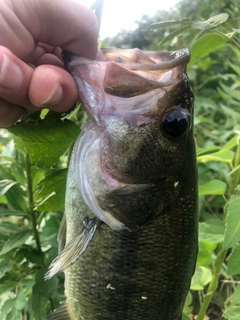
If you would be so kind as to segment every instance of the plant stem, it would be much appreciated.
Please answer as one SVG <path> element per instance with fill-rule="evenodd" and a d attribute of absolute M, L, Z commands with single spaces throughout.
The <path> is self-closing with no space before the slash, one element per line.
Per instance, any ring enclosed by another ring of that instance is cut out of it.
<path fill-rule="evenodd" d="M 26 171 L 27 181 L 28 196 L 28 200 L 29 214 L 31 219 L 34 236 L 36 243 L 38 251 L 41 252 L 41 245 L 39 237 L 39 234 L 37 229 L 37 225 L 35 211 L 33 210 L 34 206 L 33 195 L 32 183 L 31 170 L 31 165 L 30 156 L 27 154 L 25 158 Z"/>
<path fill-rule="evenodd" d="M 214 263 L 213 268 L 213 276 L 211 281 L 208 287 L 207 293 L 204 296 L 203 302 L 201 306 L 200 310 L 197 317 L 197 320 L 204 320 L 205 315 L 209 305 L 212 299 L 212 297 L 214 293 L 218 286 L 219 278 L 222 266 L 223 263 L 226 255 L 226 251 L 224 250 L 222 250 L 222 244 L 223 243 L 219 244 L 219 248 L 218 252 L 219 252 Z"/>

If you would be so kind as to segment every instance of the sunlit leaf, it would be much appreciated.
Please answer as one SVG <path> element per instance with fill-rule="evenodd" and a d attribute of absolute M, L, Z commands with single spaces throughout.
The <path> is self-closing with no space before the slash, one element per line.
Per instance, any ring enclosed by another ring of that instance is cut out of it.
<path fill-rule="evenodd" d="M 200 162 L 205 163 L 210 161 L 225 162 L 231 164 L 233 160 L 234 156 L 234 152 L 230 150 L 224 149 L 221 150 L 217 152 L 205 155 L 200 155 L 202 156 L 197 157 L 197 162 Z"/>
<path fill-rule="evenodd" d="M 198 190 L 199 196 L 208 195 L 224 195 L 224 194 L 226 191 L 227 186 L 226 183 L 220 180 L 212 180 L 203 185 L 199 186 Z"/>
<path fill-rule="evenodd" d="M 216 146 L 212 146 L 210 147 L 199 149 L 197 151 L 197 156 L 208 154 L 213 154 L 211 153 L 218 152 L 220 149 L 221 151 L 221 148 Z"/>
<path fill-rule="evenodd" d="M 199 223 L 199 239 L 200 241 L 204 241 L 216 243 L 219 243 L 223 241 L 224 233 L 224 221 L 223 221 L 219 219 L 212 219 L 202 222 Z"/>
<path fill-rule="evenodd" d="M 229 15 L 225 13 L 222 13 L 211 17 L 207 20 L 203 21 L 194 21 L 191 23 L 191 27 L 197 29 L 203 30 L 206 29 L 210 29 L 214 28 L 223 23 L 228 19 Z"/>
<path fill-rule="evenodd" d="M 193 277 L 191 283 L 190 289 L 193 290 L 203 290 L 205 285 L 206 285 L 211 281 L 212 277 L 212 273 L 210 269 L 202 266 L 199 267 L 197 266 Z"/>
<path fill-rule="evenodd" d="M 165 29 L 173 26 L 178 27 L 183 27 L 191 24 L 191 19 L 187 18 L 179 20 L 174 20 L 162 21 L 155 23 L 147 27 L 146 29 L 151 30 Z"/>
<path fill-rule="evenodd" d="M 240 241 L 240 218 L 239 220 L 240 212 L 240 197 L 236 195 L 232 195 L 230 199 L 230 201 L 227 213 L 225 225 L 225 230 L 224 239 L 223 246 L 224 244 L 224 249 L 227 249 L 234 246 L 236 243 Z"/>
<path fill-rule="evenodd" d="M 226 38 L 222 37 L 221 35 L 215 34 L 206 34 L 196 40 L 191 48 L 190 53 L 191 51 L 191 59 L 189 65 L 190 66 L 196 62 L 198 60 L 221 48 L 226 42 Z"/>
<path fill-rule="evenodd" d="M 223 147 L 223 149 L 230 149 L 234 148 L 237 144 L 237 136 L 235 136 L 227 142 Z"/>
<path fill-rule="evenodd" d="M 228 260 L 228 264 L 227 273 L 230 275 L 240 274 L 240 245 L 238 245 L 238 246 L 234 248 Z"/>
<path fill-rule="evenodd" d="M 203 266 L 207 267 L 212 263 L 213 259 L 213 255 L 212 253 L 215 248 L 216 248 L 216 244 L 214 243 L 209 242 L 205 241 L 199 241 L 198 246 L 197 267 L 198 266 Z"/>
<path fill-rule="evenodd" d="M 223 315 L 226 318 L 232 320 L 239 320 L 240 310 L 240 306 L 234 306 L 232 307 L 231 307 L 224 312 Z"/>

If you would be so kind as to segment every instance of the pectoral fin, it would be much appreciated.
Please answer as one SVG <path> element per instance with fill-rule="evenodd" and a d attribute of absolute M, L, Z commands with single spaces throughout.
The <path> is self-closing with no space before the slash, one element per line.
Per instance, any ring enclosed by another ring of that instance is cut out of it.
<path fill-rule="evenodd" d="M 58 240 L 58 254 L 60 254 L 64 249 L 66 242 L 66 218 L 65 214 L 64 214 L 59 228 L 57 240 Z"/>
<path fill-rule="evenodd" d="M 72 320 L 72 317 L 70 316 L 69 307 L 67 303 L 67 301 L 64 301 L 60 307 L 56 309 L 45 318 L 45 320 Z"/>
<path fill-rule="evenodd" d="M 51 264 L 48 271 L 45 276 L 45 281 L 51 278 L 58 273 L 63 271 L 75 263 L 84 252 L 92 239 L 95 233 L 99 220 L 95 218 L 91 220 L 85 220 L 79 233 L 70 241 L 67 244 L 62 252 L 58 256 Z"/>

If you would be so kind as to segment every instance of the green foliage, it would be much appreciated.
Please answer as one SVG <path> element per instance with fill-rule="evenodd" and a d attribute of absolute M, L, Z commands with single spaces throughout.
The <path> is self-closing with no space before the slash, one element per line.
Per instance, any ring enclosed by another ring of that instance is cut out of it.
<path fill-rule="evenodd" d="M 47 115 L 44 119 L 37 117 L 33 120 L 20 122 L 8 129 L 9 134 L 2 130 L 0 161 L 0 272 L 0 318 L 4 320 L 27 319 L 43 320 L 46 314 L 56 308 L 63 299 L 64 292 L 62 275 L 55 277 L 49 281 L 44 281 L 44 276 L 52 260 L 57 254 L 57 235 L 64 208 L 64 203 L 67 169 L 68 151 L 80 132 L 78 126 L 68 119 L 61 120 L 58 116 Z"/>
<path fill-rule="evenodd" d="M 133 31 L 123 31 L 113 39 L 106 39 L 103 43 L 121 47 L 137 47 L 148 50 L 174 50 L 184 47 L 190 48 L 191 58 L 188 70 L 195 96 L 195 134 L 197 149 L 197 163 L 199 175 L 199 248 L 196 271 L 194 275 L 184 309 L 183 320 L 197 318 L 198 320 L 239 319 L 240 309 L 240 289 L 239 282 L 240 266 L 240 107 L 240 69 L 239 65 L 240 53 L 240 34 L 239 7 L 235 1 L 222 2 L 205 0 L 201 1 L 183 0 L 171 12 L 159 11 L 152 18 L 145 16 L 137 22 L 138 28 Z M 43 280 L 47 268 L 57 253 L 57 234 L 64 207 L 64 200 L 67 166 L 72 144 L 79 134 L 79 128 L 86 117 L 80 109 L 75 109 L 67 119 L 50 112 L 42 119 L 45 113 L 24 119 L 7 131 L 1 130 L 0 141 L 0 318 L 4 320 L 20 319 L 41 320 L 63 300 L 63 278 L 61 274 L 47 282 Z"/>

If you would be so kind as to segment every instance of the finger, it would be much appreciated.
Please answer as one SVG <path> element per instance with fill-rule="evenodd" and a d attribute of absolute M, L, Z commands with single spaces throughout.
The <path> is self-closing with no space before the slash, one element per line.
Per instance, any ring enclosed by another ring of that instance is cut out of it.
<path fill-rule="evenodd" d="M 33 74 L 29 88 L 29 97 L 31 104 L 37 107 L 42 108 L 48 108 L 55 111 L 62 112 L 66 111 L 73 106 L 76 101 L 78 97 L 78 93 L 76 85 L 73 79 L 70 74 L 63 69 L 56 66 L 48 65 L 41 65 L 35 69 Z"/>
<path fill-rule="evenodd" d="M 59 46 L 63 49 L 71 52 L 75 54 L 81 55 L 91 59 L 95 58 L 97 50 L 98 26 L 97 20 L 93 12 L 79 3 L 69 0 L 24 0 L 20 1 L 10 0 L 7 2 L 4 1 L 1 5 L 1 11 L 5 19 L 0 19 L 0 28 L 2 31 L 1 44 L 10 48 L 16 54 L 20 57 L 24 58 L 31 54 L 35 49 L 37 45 L 35 39 L 55 47 Z"/>
<path fill-rule="evenodd" d="M 30 81 L 34 71 L 34 69 L 29 66 L 15 56 L 11 51 L 4 47 L 0 47 L 0 98 L 9 102 L 13 104 L 24 106 L 29 105 L 28 90 Z"/>
<path fill-rule="evenodd" d="M 22 107 L 18 105 L 15 105 L 1 99 L 0 100 L 0 128 L 5 128 L 15 123 L 22 115 L 26 113 L 26 110 Z"/>

